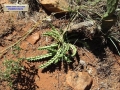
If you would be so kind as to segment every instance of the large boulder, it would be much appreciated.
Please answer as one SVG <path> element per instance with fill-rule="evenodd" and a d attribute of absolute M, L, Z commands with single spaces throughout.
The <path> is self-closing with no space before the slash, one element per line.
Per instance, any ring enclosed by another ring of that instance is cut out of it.
<path fill-rule="evenodd" d="M 40 2 L 48 11 L 53 12 L 59 13 L 63 12 L 67 12 L 69 7 L 69 5 L 67 1 L 65 0 L 39 0 Z"/>

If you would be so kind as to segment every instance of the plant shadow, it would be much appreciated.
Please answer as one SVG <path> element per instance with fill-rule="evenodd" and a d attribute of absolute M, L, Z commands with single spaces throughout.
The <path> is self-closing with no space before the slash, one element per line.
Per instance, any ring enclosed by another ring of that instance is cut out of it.
<path fill-rule="evenodd" d="M 69 39 L 73 40 L 69 42 L 73 44 L 74 44 L 78 47 L 80 47 L 85 48 L 93 53 L 96 57 L 100 58 L 101 62 L 106 56 L 106 52 L 105 49 L 107 46 L 107 45 L 102 43 L 102 41 L 103 41 L 101 37 L 100 38 L 98 34 L 97 36 L 99 37 L 92 38 L 92 39 L 88 37 L 86 37 L 84 32 L 82 31 L 70 31 L 72 32 L 67 32 L 68 36 L 71 36 Z"/>
<path fill-rule="evenodd" d="M 28 64 L 24 66 L 24 70 L 21 70 L 15 78 L 14 82 L 11 84 L 13 84 L 12 87 L 14 90 L 36 90 L 36 88 L 40 88 L 36 85 L 35 80 L 35 76 L 36 76 L 40 77 L 38 75 L 38 69 L 36 69 L 35 65 L 31 65 L 30 63 L 26 63 Z"/>
<path fill-rule="evenodd" d="M 70 43 L 74 44 L 79 47 L 84 47 L 93 53 L 96 57 L 100 59 L 100 61 L 103 61 L 105 57 L 106 59 L 106 51 L 107 53 L 106 48 L 107 48 L 111 49 L 109 50 L 111 51 L 115 54 L 118 55 L 117 49 L 115 47 L 111 41 L 106 37 L 102 37 L 102 35 L 98 33 L 95 34 L 92 39 L 88 37 L 86 37 L 83 31 L 78 32 L 80 31 L 74 31 L 70 32 L 67 32 L 69 37 L 71 35 L 73 36 L 69 38 L 73 40 L 74 41 L 70 42 Z M 119 51 L 120 51 L 120 47 L 119 43 L 118 43 L 114 41 L 114 44 L 117 46 L 118 50 Z"/>
<path fill-rule="evenodd" d="M 61 70 L 65 72 L 66 74 L 68 71 L 68 69 L 73 69 L 73 63 L 76 61 L 72 58 L 71 57 L 71 62 L 69 64 L 63 60 L 61 60 L 56 64 L 52 64 L 42 70 L 42 73 L 44 73 L 48 71 L 51 73 L 56 71 L 54 70 L 58 70 L 61 71 Z"/>

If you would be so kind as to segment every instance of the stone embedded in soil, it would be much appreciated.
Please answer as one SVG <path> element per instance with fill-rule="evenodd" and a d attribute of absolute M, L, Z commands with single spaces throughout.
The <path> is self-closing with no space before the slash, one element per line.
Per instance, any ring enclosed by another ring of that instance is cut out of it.
<path fill-rule="evenodd" d="M 40 33 L 37 32 L 35 33 L 29 37 L 28 37 L 27 41 L 31 44 L 35 44 L 40 38 Z"/>
<path fill-rule="evenodd" d="M 28 44 L 30 44 L 26 41 L 23 41 L 20 46 L 20 48 L 24 49 L 24 50 L 28 48 Z"/>
<path fill-rule="evenodd" d="M 90 89 L 92 85 L 93 80 L 87 72 L 81 72 L 73 71 L 69 71 L 67 75 L 66 76 L 66 83 L 75 90 L 90 90 Z"/>
<path fill-rule="evenodd" d="M 51 12 L 55 12 L 59 13 L 62 12 L 67 12 L 68 11 L 69 5 L 67 1 L 65 0 L 39 0 L 42 5 L 49 11 Z"/>

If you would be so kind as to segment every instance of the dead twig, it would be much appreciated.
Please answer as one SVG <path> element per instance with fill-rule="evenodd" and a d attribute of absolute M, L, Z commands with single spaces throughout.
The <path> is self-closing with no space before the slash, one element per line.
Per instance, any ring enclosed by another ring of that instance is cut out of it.
<path fill-rule="evenodd" d="M 95 26 L 96 28 L 96 22 L 92 20 L 88 21 L 85 21 L 77 24 L 71 23 L 69 26 L 69 28 L 65 28 L 64 30 L 68 29 L 66 30 L 68 31 L 77 30 L 83 28 L 81 27 L 86 27 Z"/>

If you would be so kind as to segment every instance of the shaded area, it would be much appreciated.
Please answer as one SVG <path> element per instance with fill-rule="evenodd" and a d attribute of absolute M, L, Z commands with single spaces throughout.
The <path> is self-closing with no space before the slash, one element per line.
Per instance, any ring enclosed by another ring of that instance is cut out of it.
<path fill-rule="evenodd" d="M 98 57 L 102 59 L 102 58 L 106 56 L 105 54 L 105 50 L 104 49 L 106 48 L 106 44 L 105 46 L 102 42 L 103 41 L 101 37 L 93 38 L 91 40 L 91 37 L 86 37 L 85 33 L 81 31 L 80 32 L 76 31 L 71 31 L 73 32 L 68 32 L 68 39 L 70 43 L 74 44 L 79 47 L 84 47 L 91 51 L 92 51 L 93 54 Z"/>
<path fill-rule="evenodd" d="M 29 14 L 31 14 L 32 16 L 33 12 L 37 11 L 38 12 L 40 8 L 40 6 L 41 6 L 39 2 L 36 1 L 38 0 L 28 0 L 29 7 L 30 11 L 29 9 Z"/>
<path fill-rule="evenodd" d="M 38 71 L 35 67 L 35 65 L 32 65 L 29 63 L 28 62 L 26 66 L 24 66 L 24 70 L 22 70 L 15 78 L 15 82 L 14 80 L 12 88 L 15 90 L 36 90 L 36 88 L 40 88 L 36 85 L 35 80 L 35 76 L 37 76 L 38 72 Z"/>
<path fill-rule="evenodd" d="M 104 60 L 102 59 L 106 57 L 106 52 L 105 50 L 108 46 L 109 48 L 114 54 L 118 54 L 118 53 L 112 42 L 109 40 L 107 35 L 105 36 L 101 35 L 103 34 L 99 32 L 95 32 L 95 33 L 94 35 L 89 34 L 91 33 L 87 33 L 83 30 L 84 31 L 75 30 L 74 31 L 68 32 L 66 32 L 67 36 L 65 36 L 65 41 L 69 42 L 76 45 L 76 46 L 80 47 L 84 47 L 91 51 L 92 51 L 92 53 L 97 57 L 101 59 L 99 60 Z M 117 45 L 119 52 L 120 50 L 119 43 L 117 42 L 113 39 L 113 42 L 114 40 L 116 47 Z M 115 37 L 117 38 L 116 35 Z"/>
<path fill-rule="evenodd" d="M 71 60 L 72 62 L 68 64 L 66 61 L 62 60 L 61 60 L 56 64 L 52 64 L 42 70 L 42 73 L 44 73 L 48 71 L 51 72 L 49 73 L 55 72 L 56 69 L 60 71 L 62 70 L 66 73 L 67 73 L 69 69 L 73 69 L 73 67 L 74 69 L 73 64 L 75 61 L 72 57 Z"/>

